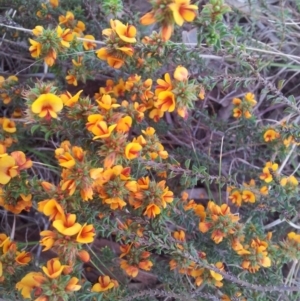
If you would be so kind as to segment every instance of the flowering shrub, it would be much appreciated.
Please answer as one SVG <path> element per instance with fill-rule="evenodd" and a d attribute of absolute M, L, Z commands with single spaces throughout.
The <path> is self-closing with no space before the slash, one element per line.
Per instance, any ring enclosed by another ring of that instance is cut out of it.
<path fill-rule="evenodd" d="M 12 64 L 2 63 L 0 80 L 0 201 L 2 222 L 0 228 L 0 297 L 12 300 L 60 301 L 71 300 L 278 300 L 282 297 L 291 300 L 299 298 L 298 272 L 300 256 L 299 213 L 299 167 L 297 151 L 300 135 L 298 98 L 292 96 L 289 85 L 271 78 L 262 53 L 280 56 L 282 60 L 298 59 L 261 42 L 267 50 L 247 44 L 258 38 L 250 38 L 237 10 L 221 0 L 196 1 L 178 0 L 123 1 L 119 0 L 71 1 L 65 0 L 33 1 L 30 10 L 24 0 L 5 1 L 4 6 L 16 11 L 11 17 L 9 9 L 0 23 L 3 34 L 1 43 L 12 48 Z M 268 57 L 270 69 L 280 66 Z"/>

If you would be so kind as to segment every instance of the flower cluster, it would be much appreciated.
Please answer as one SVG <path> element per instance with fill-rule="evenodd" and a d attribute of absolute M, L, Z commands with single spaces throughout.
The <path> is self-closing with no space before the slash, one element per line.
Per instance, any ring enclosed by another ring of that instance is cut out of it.
<path fill-rule="evenodd" d="M 40 233 L 41 237 L 40 244 L 44 247 L 43 251 L 46 251 L 50 249 L 55 250 L 59 257 L 72 266 L 75 262 L 77 256 L 83 261 L 85 262 L 89 260 L 89 256 L 87 252 L 81 249 L 81 245 L 90 243 L 94 241 L 95 231 L 93 225 L 87 225 L 87 223 L 82 225 L 76 221 L 76 215 L 74 214 L 65 213 L 62 206 L 54 199 L 50 199 L 39 202 L 39 211 L 45 214 L 52 222 L 53 230 L 45 230 Z"/>
<path fill-rule="evenodd" d="M 18 82 L 18 78 L 15 76 L 10 76 L 5 79 L 3 76 L 0 76 L 0 98 L 5 105 L 6 105 L 17 99 L 20 95 L 21 90 L 19 88 Z"/>
<path fill-rule="evenodd" d="M 150 181 L 149 177 L 145 177 L 138 179 L 137 184 L 138 184 L 138 188 L 137 192 L 131 194 L 129 202 L 134 209 L 141 209 L 144 215 L 150 218 L 154 218 L 161 213 L 162 209 L 166 208 L 168 203 L 172 203 L 174 198 L 173 193 L 169 188 L 165 186 L 166 182 L 167 181 L 163 180 L 158 183 L 154 181 Z"/>
<path fill-rule="evenodd" d="M 154 109 L 151 110 L 149 117 L 157 121 L 162 118 L 165 112 L 172 112 L 176 109 L 179 115 L 184 118 L 188 118 L 188 109 L 193 108 L 195 99 L 197 100 L 196 92 L 199 87 L 193 82 L 188 81 L 189 76 L 188 71 L 184 66 L 178 66 L 175 70 L 173 75 L 174 79 L 171 79 L 169 72 L 164 75 L 164 79 L 157 79 L 157 85 L 155 91 L 156 98 L 154 101 Z"/>
<path fill-rule="evenodd" d="M 211 239 L 217 244 L 221 242 L 225 238 L 232 236 L 238 232 L 240 227 L 238 223 L 239 219 L 240 219 L 238 215 L 233 214 L 230 212 L 230 208 L 227 204 L 223 204 L 219 206 L 212 201 L 209 200 L 206 211 L 203 205 L 198 205 L 194 207 L 195 214 L 200 217 L 199 229 L 203 234 L 211 230 L 212 230 Z"/>
<path fill-rule="evenodd" d="M 9 281 L 10 276 L 14 275 L 18 270 L 23 269 L 24 266 L 28 265 L 31 260 L 31 253 L 24 251 L 19 251 L 16 242 L 11 241 L 10 237 L 3 233 L 0 233 L 0 283 L 5 281 Z"/>
<path fill-rule="evenodd" d="M 132 57 L 134 53 L 134 49 L 133 46 L 136 42 L 136 28 L 132 25 L 124 24 L 118 20 L 111 20 L 110 22 L 111 28 L 105 29 L 103 30 L 102 34 L 107 37 L 105 42 L 106 46 L 96 51 L 97 56 L 99 59 L 107 61 L 108 65 L 112 67 L 117 69 L 121 68 L 125 61 L 127 57 Z"/>
<path fill-rule="evenodd" d="M 268 256 L 268 242 L 261 240 L 257 238 L 251 240 L 249 245 L 243 245 L 237 240 L 233 240 L 232 247 L 234 251 L 243 258 L 242 267 L 247 270 L 251 273 L 255 273 L 262 267 L 271 267 L 271 260 Z M 268 241 L 271 237 L 272 233 L 268 233 Z"/>
<path fill-rule="evenodd" d="M 253 108 L 256 104 L 257 102 L 255 99 L 255 98 L 254 94 L 250 93 L 246 93 L 243 99 L 238 98 L 234 98 L 232 101 L 232 102 L 234 106 L 233 112 L 233 116 L 236 118 L 239 118 L 244 117 L 245 119 L 249 119 L 252 115 L 251 113 Z"/>
<path fill-rule="evenodd" d="M 263 184 L 260 188 L 256 186 L 255 180 L 251 179 L 249 183 L 243 183 L 243 187 L 239 188 L 233 186 L 229 186 L 227 190 L 229 193 L 229 199 L 235 206 L 239 207 L 244 203 L 254 203 L 259 199 L 261 195 L 267 195 L 268 193 L 268 188 L 267 186 Z"/>
<path fill-rule="evenodd" d="M 70 268 L 66 265 L 62 265 L 58 258 L 53 258 L 47 262 L 46 266 L 42 266 L 42 272 L 31 272 L 24 276 L 16 285 L 16 289 L 20 291 L 22 296 L 27 299 L 31 299 L 31 296 L 33 296 L 37 299 L 34 300 L 43 300 L 48 301 L 53 299 L 51 298 L 56 298 L 56 300 L 65 300 L 69 299 L 71 295 L 73 295 L 75 291 L 77 291 L 82 287 L 79 283 L 79 278 L 70 276 Z"/>
<path fill-rule="evenodd" d="M 179 259 L 172 259 L 169 263 L 171 271 L 177 269 L 179 273 L 193 278 L 196 286 L 199 286 L 204 283 L 212 286 L 219 287 L 223 286 L 222 279 L 223 281 L 223 276 L 213 270 L 208 269 L 200 267 L 194 262 L 183 261 Z M 217 262 L 214 266 L 221 271 L 224 271 L 224 266 L 222 262 Z M 206 254 L 202 252 L 200 255 L 202 259 L 206 259 Z"/>
<path fill-rule="evenodd" d="M 293 259 L 294 260 L 298 260 L 300 256 L 300 234 L 298 234 L 293 231 L 291 232 L 289 232 L 286 239 L 282 242 L 279 243 L 284 251 L 283 255 L 287 258 L 287 260 Z"/>
<path fill-rule="evenodd" d="M 70 31 L 74 33 L 75 36 L 82 36 L 84 31 L 85 31 L 86 26 L 85 25 L 82 21 L 78 21 L 76 20 L 74 15 L 71 11 L 67 11 L 65 16 L 63 15 L 59 16 L 59 24 L 70 30 Z"/>
<path fill-rule="evenodd" d="M 29 39 L 31 45 L 29 49 L 30 53 L 33 58 L 43 58 L 45 63 L 49 66 L 53 66 L 58 54 L 63 53 L 70 47 L 70 43 L 74 38 L 74 34 L 72 30 L 68 28 L 69 29 L 63 29 L 58 25 L 55 30 L 49 29 L 45 29 L 41 26 L 36 26 L 32 31 L 33 35 L 36 37 L 35 40 Z"/>
<path fill-rule="evenodd" d="M 75 146 L 71 146 L 69 141 L 62 142 L 60 147 L 55 150 L 55 156 L 59 164 L 63 169 L 61 175 L 61 179 L 60 186 L 63 191 L 67 191 L 69 196 L 72 196 L 75 192 L 79 190 L 82 201 L 87 201 L 93 198 L 93 190 L 92 186 L 98 174 L 103 169 L 95 169 L 91 167 L 90 162 L 87 157 L 85 152 L 81 147 Z"/>
<path fill-rule="evenodd" d="M 262 174 L 258 177 L 262 180 L 267 183 L 269 183 L 273 181 L 273 177 L 276 176 L 276 172 L 278 168 L 278 164 L 269 161 L 269 162 L 266 163 L 264 168 L 263 169 Z"/>
<path fill-rule="evenodd" d="M 139 247 L 138 243 L 127 245 L 123 245 L 120 247 L 122 254 L 121 252 L 120 258 L 127 258 L 125 259 L 121 259 L 120 263 L 120 267 L 124 270 L 127 275 L 133 278 L 134 278 L 138 275 L 139 269 L 141 269 L 147 271 L 151 270 L 153 264 L 151 260 L 149 258 L 151 254 L 150 252 L 143 250 Z"/>

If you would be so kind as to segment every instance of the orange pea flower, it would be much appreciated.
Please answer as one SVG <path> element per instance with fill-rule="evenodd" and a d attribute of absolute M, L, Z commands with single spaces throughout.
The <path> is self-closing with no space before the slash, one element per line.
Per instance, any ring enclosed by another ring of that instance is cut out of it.
<path fill-rule="evenodd" d="M 43 272 L 51 279 L 55 279 L 59 277 L 61 274 L 64 268 L 68 266 L 64 265 L 62 265 L 59 260 L 58 258 L 54 258 L 48 261 L 47 260 L 47 265 L 42 267 Z"/>
<path fill-rule="evenodd" d="M 280 134 L 274 130 L 272 129 L 270 129 L 265 132 L 263 137 L 264 137 L 265 142 L 271 142 L 279 138 L 280 136 Z"/>
<path fill-rule="evenodd" d="M 29 39 L 31 46 L 29 48 L 30 53 L 33 58 L 36 58 L 40 57 L 41 52 L 42 48 L 42 45 L 38 42 L 34 40 L 30 39 Z"/>
<path fill-rule="evenodd" d="M 44 58 L 44 62 L 49 66 L 53 66 L 54 63 L 57 57 L 57 53 L 54 49 L 50 49 L 46 56 Z"/>
<path fill-rule="evenodd" d="M 95 231 L 93 225 L 87 225 L 87 223 L 85 223 L 81 228 L 78 234 L 77 233 L 76 241 L 80 243 L 90 243 L 94 241 Z"/>
<path fill-rule="evenodd" d="M 181 81 L 187 81 L 188 79 L 188 70 L 184 67 L 180 65 L 179 67 L 178 65 L 174 72 L 174 75 L 173 75 L 176 80 Z"/>
<path fill-rule="evenodd" d="M 110 23 L 111 23 L 111 27 L 114 29 L 121 40 L 128 43 L 135 43 L 136 41 L 136 37 L 135 39 L 136 33 L 136 28 L 132 25 L 125 25 L 121 22 L 118 20 L 111 20 Z"/>
<path fill-rule="evenodd" d="M 0 157 L 0 184 L 4 185 L 8 183 L 11 179 L 12 178 L 18 175 L 18 167 L 16 164 L 15 159 L 11 156 L 7 155 L 7 156 Z"/>
<path fill-rule="evenodd" d="M 159 95 L 159 93 L 165 91 L 169 91 L 173 89 L 172 83 L 171 80 L 169 72 L 164 75 L 164 79 L 157 79 L 157 84 L 155 91 L 155 95 Z"/>
<path fill-rule="evenodd" d="M 62 234 L 68 236 L 72 236 L 77 234 L 81 229 L 82 228 L 80 224 L 75 222 L 76 220 L 76 214 L 67 214 L 64 220 L 58 220 L 56 219 L 52 224 L 54 228 Z"/>
<path fill-rule="evenodd" d="M 15 151 L 10 154 L 15 160 L 16 164 L 18 167 L 18 171 L 20 171 L 26 169 L 31 168 L 33 164 L 31 160 L 25 157 L 27 156 L 21 151 Z"/>
<path fill-rule="evenodd" d="M 70 22 L 74 20 L 75 18 L 73 13 L 69 11 L 67 11 L 66 16 L 61 15 L 60 17 L 59 15 L 59 24 L 65 24 Z"/>
<path fill-rule="evenodd" d="M 247 202 L 254 203 L 256 199 L 255 195 L 252 191 L 248 190 L 243 190 L 242 193 L 242 198 L 244 202 Z"/>
<path fill-rule="evenodd" d="M 16 262 L 21 265 L 25 265 L 29 263 L 31 260 L 31 254 L 29 252 L 21 251 L 23 252 L 19 252 L 15 259 Z"/>
<path fill-rule="evenodd" d="M 67 29 L 63 29 L 59 26 L 58 25 L 56 29 L 57 33 L 57 36 L 61 38 L 61 42 L 60 40 L 61 45 L 67 48 L 71 47 L 70 46 L 70 43 L 73 39 L 74 38 L 74 34 L 72 32 L 69 28 Z"/>
<path fill-rule="evenodd" d="M 46 93 L 48 94 L 42 94 L 32 103 L 31 108 L 32 112 L 36 114 L 39 114 L 39 117 L 47 119 L 56 118 L 57 118 L 57 113 L 61 111 L 63 107 L 63 103 L 62 99 L 55 95 L 51 93 Z"/>
<path fill-rule="evenodd" d="M 185 21 L 189 22 L 193 21 L 196 16 L 196 12 L 198 8 L 197 5 L 190 5 L 190 0 L 174 0 L 173 3 L 172 3 L 168 5 L 171 10 L 173 14 L 174 19 L 177 24 L 177 25 L 182 26 L 184 22 Z"/>
<path fill-rule="evenodd" d="M 16 290 L 17 288 L 20 292 L 21 290 L 21 295 L 26 299 L 31 299 L 31 293 L 35 288 L 39 288 L 46 279 L 45 278 L 40 272 L 30 272 L 21 279 L 16 285 Z"/>
<path fill-rule="evenodd" d="M 58 7 L 59 3 L 59 0 L 49 0 L 50 5 L 51 3 L 52 8 L 54 8 Z"/>
<path fill-rule="evenodd" d="M 48 230 L 45 230 L 40 232 L 40 236 L 42 237 L 40 241 L 40 245 L 43 246 L 44 246 L 43 252 L 51 249 L 55 242 L 56 235 L 57 234 L 52 231 Z"/>
<path fill-rule="evenodd" d="M 240 207 L 242 203 L 242 196 L 240 192 L 241 191 L 235 190 L 230 194 L 229 199 L 233 202 L 231 203 L 236 204 L 236 206 Z"/>
<path fill-rule="evenodd" d="M 120 268 L 121 267 L 124 271 L 125 269 L 126 274 L 131 277 L 134 278 L 138 275 L 139 269 L 137 267 L 127 264 L 129 263 L 125 260 L 121 260 Z"/>
<path fill-rule="evenodd" d="M 130 160 L 132 160 L 138 157 L 139 156 L 139 152 L 142 150 L 142 146 L 138 143 L 135 143 L 133 142 L 126 145 L 125 150 L 125 157 Z"/>
<path fill-rule="evenodd" d="M 130 116 L 126 116 L 122 118 L 118 121 L 116 129 L 117 133 L 118 132 L 128 133 L 131 127 L 132 123 L 132 118 Z"/>
<path fill-rule="evenodd" d="M 47 199 L 47 200 L 39 202 L 38 205 L 38 211 L 42 212 L 47 216 L 48 216 L 50 220 L 54 220 L 58 219 L 61 220 L 65 218 L 65 216 L 64 211 L 61 205 L 54 199 Z"/>
<path fill-rule="evenodd" d="M 88 122 L 86 124 L 86 128 L 90 131 L 92 132 L 94 127 L 96 127 L 98 122 L 101 121 L 103 121 L 104 117 L 100 114 L 92 114 L 94 115 L 89 115 L 88 118 Z"/>
<path fill-rule="evenodd" d="M 156 215 L 160 214 L 161 210 L 160 209 L 157 205 L 153 204 L 151 204 L 147 206 L 145 211 L 143 215 L 147 215 L 149 219 L 150 218 L 155 218 L 156 216 Z"/>
<path fill-rule="evenodd" d="M 92 140 L 100 139 L 104 139 L 110 137 L 110 136 L 112 132 L 115 128 L 118 125 L 114 124 L 108 127 L 107 123 L 104 121 L 99 121 L 92 129 L 92 133 L 96 136 L 92 138 L 94 139 Z"/>
<path fill-rule="evenodd" d="M 145 14 L 145 15 L 140 18 L 140 23 L 145 26 L 150 25 L 156 22 L 156 20 L 154 16 L 154 12 L 152 11 Z"/>
<path fill-rule="evenodd" d="M 140 261 L 138 265 L 139 268 L 144 270 L 146 271 L 150 271 L 153 265 L 153 264 L 150 260 L 146 260 L 144 261 Z"/>
<path fill-rule="evenodd" d="M 164 112 L 166 111 L 171 112 L 173 112 L 175 109 L 175 95 L 170 91 L 164 91 L 159 93 L 157 101 L 155 103 L 155 107 Z"/>
<path fill-rule="evenodd" d="M 115 282 L 111 280 L 109 276 L 99 276 L 98 281 L 98 283 L 94 284 L 91 290 L 93 292 L 103 292 L 111 289 L 115 286 Z"/>
<path fill-rule="evenodd" d="M 59 155 L 57 157 L 60 167 L 61 166 L 65 168 L 69 169 L 75 166 L 76 163 L 75 160 L 71 154 L 67 152 L 63 153 L 65 154 Z"/>
<path fill-rule="evenodd" d="M 72 277 L 68 282 L 65 288 L 65 291 L 68 292 L 72 292 L 77 291 L 81 289 L 81 285 L 78 284 L 79 280 L 78 278 L 74 277 Z"/>
<path fill-rule="evenodd" d="M 69 76 L 68 74 L 65 78 L 68 84 L 71 85 L 77 86 L 78 84 L 78 82 L 76 76 L 72 74 L 70 74 L 69 70 L 68 72 Z"/>
<path fill-rule="evenodd" d="M 63 94 L 60 95 L 60 97 L 62 100 L 64 105 L 68 107 L 72 107 L 73 106 L 77 103 L 80 96 L 83 91 L 84 90 L 80 90 L 73 96 L 67 91 Z"/>
<path fill-rule="evenodd" d="M 80 250 L 77 254 L 81 261 L 85 263 L 89 262 L 90 260 L 90 254 L 85 250 Z"/>
<path fill-rule="evenodd" d="M 5 132 L 11 133 L 15 133 L 16 131 L 16 129 L 15 122 L 7 118 L 3 118 L 2 121 L 2 127 Z"/>

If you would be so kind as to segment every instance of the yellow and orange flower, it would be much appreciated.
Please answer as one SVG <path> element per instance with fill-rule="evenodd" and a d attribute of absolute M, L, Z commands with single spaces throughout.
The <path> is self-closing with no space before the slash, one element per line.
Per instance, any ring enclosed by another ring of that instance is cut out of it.
<path fill-rule="evenodd" d="M 158 98 L 156 102 L 155 103 L 155 107 L 164 112 L 168 111 L 169 112 L 173 112 L 175 109 L 175 103 L 176 105 L 175 99 L 175 95 L 170 91 L 163 91 L 158 94 Z"/>
<path fill-rule="evenodd" d="M 61 111 L 63 108 L 63 103 L 62 99 L 54 94 L 50 93 L 46 93 L 48 94 L 42 94 L 32 103 L 31 108 L 32 112 L 36 114 L 41 118 L 44 118 L 48 120 L 52 118 L 56 118 L 58 117 L 57 113 Z"/>
<path fill-rule="evenodd" d="M 136 143 L 132 142 L 132 143 L 127 144 L 125 148 L 125 157 L 130 160 L 132 160 L 138 157 L 141 150 L 142 150 L 142 146 L 138 143 Z"/>
<path fill-rule="evenodd" d="M 4 185 L 8 183 L 11 179 L 12 178 L 17 176 L 18 174 L 18 167 L 15 160 L 12 156 L 6 155 L 7 156 L 0 157 L 0 184 Z"/>
<path fill-rule="evenodd" d="M 81 228 L 77 235 L 76 240 L 77 242 L 82 243 L 90 243 L 94 241 L 94 236 L 96 235 L 95 230 L 93 226 L 94 225 L 87 225 L 87 223 L 85 223 Z"/>
<path fill-rule="evenodd" d="M 116 281 L 109 278 L 111 277 L 108 276 L 99 276 L 98 281 L 98 283 L 94 284 L 91 290 L 93 292 L 103 292 L 111 289 L 115 287 Z"/>
<path fill-rule="evenodd" d="M 185 20 L 187 22 L 192 22 L 195 18 L 197 14 L 196 11 L 198 10 L 198 6 L 196 5 L 192 5 L 190 4 L 190 0 L 174 0 L 174 3 L 172 3 L 168 5 L 171 10 L 173 14 L 174 21 L 175 21 L 177 25 L 182 26 Z"/>
<path fill-rule="evenodd" d="M 55 229 L 60 233 L 66 236 L 72 236 L 77 234 L 82 228 L 82 226 L 78 223 L 74 222 L 76 221 L 76 215 L 74 214 L 66 214 L 65 218 L 62 220 L 60 220 L 56 219 L 52 224 Z"/>
<path fill-rule="evenodd" d="M 279 138 L 280 136 L 280 134 L 276 131 L 273 129 L 269 129 L 263 134 L 265 135 L 263 135 L 265 142 L 271 142 Z"/>
<path fill-rule="evenodd" d="M 45 273 L 47 277 L 51 279 L 55 279 L 59 277 L 63 271 L 64 268 L 68 266 L 64 265 L 62 265 L 59 260 L 58 258 L 54 258 L 48 261 L 47 260 L 46 268 L 44 265 L 42 268 L 43 272 Z"/>
<path fill-rule="evenodd" d="M 21 291 L 21 295 L 26 299 L 31 299 L 31 293 L 34 289 L 39 288 L 46 279 L 40 272 L 30 272 L 21 279 L 16 285 L 16 289 L 20 291 Z"/>

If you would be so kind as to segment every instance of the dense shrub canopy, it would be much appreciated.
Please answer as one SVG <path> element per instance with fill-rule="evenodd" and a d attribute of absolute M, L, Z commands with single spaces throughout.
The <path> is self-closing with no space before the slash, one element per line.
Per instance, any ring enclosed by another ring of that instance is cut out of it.
<path fill-rule="evenodd" d="M 247 1 L 242 6 L 240 1 L 206 0 L 88 0 L 10 1 L 2 0 L 0 4 L 0 97 L 1 105 L 0 128 L 0 296 L 6 300 L 60 301 L 67 300 L 210 300 L 234 301 L 299 300 L 300 229 L 299 222 L 299 166 L 297 150 L 300 142 L 299 118 L 300 114 L 297 76 L 300 59 L 298 52 L 298 25 L 295 21 L 300 15 L 299 1 L 287 1 L 286 6 L 268 1 Z"/>

